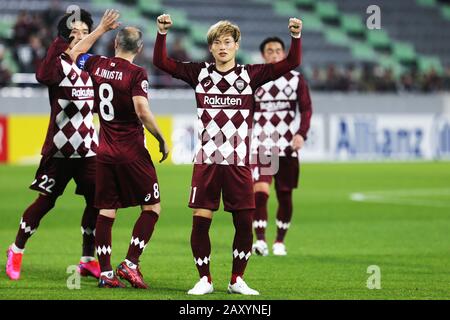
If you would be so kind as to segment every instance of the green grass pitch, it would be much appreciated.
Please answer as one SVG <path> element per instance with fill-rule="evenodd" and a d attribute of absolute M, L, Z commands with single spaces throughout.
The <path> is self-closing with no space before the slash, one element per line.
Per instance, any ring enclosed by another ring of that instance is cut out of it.
<path fill-rule="evenodd" d="M 294 194 L 294 217 L 286 239 L 288 257 L 251 257 L 247 270 L 245 280 L 262 294 L 255 299 L 450 299 L 450 162 L 427 163 L 329 164 L 302 164 L 301 186 Z M 68 276 L 67 267 L 78 262 L 81 251 L 80 223 L 83 206 L 82 198 L 74 195 L 74 186 L 72 182 L 55 207 L 43 220 L 37 232 L 28 243 L 24 259 L 21 279 L 15 282 L 9 281 L 4 273 L 5 254 L 0 260 L 3 270 L 0 274 L 0 299 L 245 299 L 249 297 L 227 295 L 226 289 L 230 274 L 233 231 L 231 216 L 223 211 L 216 212 L 211 229 L 212 252 L 211 268 L 215 289 L 213 294 L 202 297 L 191 297 L 185 294 L 198 279 L 190 249 L 191 211 L 187 206 L 192 166 L 161 165 L 157 167 L 161 190 L 163 211 L 152 239 L 141 259 L 142 271 L 151 286 L 150 290 L 137 290 L 129 287 L 123 290 L 98 289 L 94 278 L 81 278 L 81 289 L 68 290 L 66 283 Z M 0 166 L 0 248 L 4 251 L 13 240 L 23 211 L 36 198 L 36 193 L 27 189 L 33 178 L 36 166 Z M 113 250 L 112 261 L 115 266 L 124 258 L 139 208 L 120 210 L 113 229 Z M 379 266 L 381 273 L 381 289 L 369 290 L 366 285 L 370 275 L 366 269 L 371 265 Z M 270 199 L 270 221 L 268 229 L 268 241 L 274 240 L 276 200 L 273 195 Z M 359 201 L 352 201 L 351 194 Z"/>

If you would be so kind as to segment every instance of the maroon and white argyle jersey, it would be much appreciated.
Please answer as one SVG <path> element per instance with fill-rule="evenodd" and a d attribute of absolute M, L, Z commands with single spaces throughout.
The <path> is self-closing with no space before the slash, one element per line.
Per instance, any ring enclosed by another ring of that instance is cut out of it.
<path fill-rule="evenodd" d="M 194 63 L 190 62 L 184 63 L 167 57 L 165 39 L 166 35 L 158 33 L 154 49 L 153 62 L 155 66 L 169 73 L 174 77 L 189 83 L 195 91 L 197 105 L 198 125 L 198 141 L 194 160 L 194 164 L 211 164 L 245 166 L 249 166 L 251 131 L 253 123 L 254 97 L 254 90 L 269 81 L 274 80 L 298 66 L 301 61 L 301 43 L 300 38 L 292 38 L 290 51 L 286 59 L 276 64 L 265 64 L 241 65 L 237 64 L 231 69 L 225 72 L 221 72 L 217 70 L 215 63 Z"/>
<path fill-rule="evenodd" d="M 229 72 L 221 73 L 214 68 L 214 64 L 205 63 L 198 76 L 198 83 L 195 89 L 197 101 L 198 129 L 198 142 L 196 146 L 194 164 L 213 164 L 245 166 L 248 162 L 249 131 L 252 126 L 252 114 L 253 90 L 250 85 L 250 79 L 249 74 L 245 66 L 238 65 Z"/>
<path fill-rule="evenodd" d="M 212 164 L 245 166 L 249 165 L 249 152 L 250 140 L 253 117 L 254 100 L 253 93 L 255 88 L 265 81 L 269 81 L 272 69 L 266 65 L 238 65 L 226 72 L 221 72 L 217 70 L 214 63 L 177 63 L 173 76 L 189 83 L 195 90 L 197 104 L 198 126 L 198 140 L 196 146 L 194 164 Z"/>
<path fill-rule="evenodd" d="M 36 76 L 39 82 L 46 84 L 49 88 L 49 96 L 51 107 L 51 112 L 49 125 L 45 142 L 42 151 L 42 155 L 59 158 L 82 158 L 95 156 L 98 143 L 97 134 L 93 122 L 94 92 L 93 84 L 91 78 L 88 73 L 79 69 L 72 61 L 69 56 L 63 53 L 52 57 L 51 51 L 57 42 L 62 40 L 56 40 L 49 49 L 48 57 L 39 68 Z"/>
<path fill-rule="evenodd" d="M 300 73 L 294 70 L 273 81 L 271 81 L 256 89 L 255 96 L 254 129 L 253 128 L 251 151 L 252 155 L 261 154 L 268 155 L 277 154 L 280 156 L 288 156 L 297 157 L 297 152 L 291 149 L 291 142 L 294 135 L 298 132 L 300 119 L 297 113 L 298 91 L 300 77 Z"/>

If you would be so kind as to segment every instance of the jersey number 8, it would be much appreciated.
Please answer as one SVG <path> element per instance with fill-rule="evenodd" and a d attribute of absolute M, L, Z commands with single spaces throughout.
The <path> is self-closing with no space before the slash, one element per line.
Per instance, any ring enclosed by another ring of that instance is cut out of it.
<path fill-rule="evenodd" d="M 100 106 L 99 104 L 100 113 L 102 117 L 105 121 L 112 121 L 114 118 L 114 109 L 112 103 L 111 103 L 113 99 L 113 90 L 110 84 L 106 83 L 102 83 L 99 88 Z M 105 90 L 107 93 L 106 97 L 105 95 Z"/>

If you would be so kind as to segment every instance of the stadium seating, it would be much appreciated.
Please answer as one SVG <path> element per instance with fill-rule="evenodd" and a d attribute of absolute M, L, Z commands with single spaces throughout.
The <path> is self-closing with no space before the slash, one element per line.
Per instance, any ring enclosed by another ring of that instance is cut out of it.
<path fill-rule="evenodd" d="M 348 1 L 344 0 L 325 1 L 301 0 L 251 0 L 247 1 L 233 0 L 212 3 L 207 0 L 95 0 L 91 1 L 83 0 L 78 3 L 91 9 L 95 18 L 99 19 L 106 8 L 118 8 L 122 15 L 121 21 L 136 25 L 144 30 L 145 40 L 148 45 L 153 45 L 156 27 L 153 21 L 162 12 L 170 12 L 174 21 L 174 33 L 183 36 L 183 43 L 193 60 L 203 60 L 207 53 L 205 44 L 207 28 L 213 23 L 225 18 L 239 24 L 243 35 L 239 59 L 243 63 L 254 62 L 258 55 L 259 43 L 269 35 L 278 35 L 288 43 L 289 37 L 286 28 L 287 17 L 298 16 L 304 20 L 305 26 L 303 44 L 303 69 L 308 73 L 313 66 L 330 64 L 343 65 L 368 62 L 391 68 L 397 77 L 410 66 L 417 65 L 422 72 L 433 68 L 439 73 L 444 73 L 444 66 L 450 66 L 450 43 L 448 33 L 450 26 L 450 6 L 440 3 L 436 0 L 414 0 L 380 1 L 382 30 L 368 30 L 365 24 L 366 8 L 373 2 L 369 0 Z M 20 10 L 41 11 L 47 9 L 51 1 L 0 0 L 0 39 L 10 40 L 15 19 Z M 107 40 L 102 40 L 99 46 L 105 46 Z M 174 38 L 168 37 L 169 45 Z M 6 59 L 10 59 L 11 54 L 7 53 Z M 63 7 L 71 3 L 62 2 Z"/>

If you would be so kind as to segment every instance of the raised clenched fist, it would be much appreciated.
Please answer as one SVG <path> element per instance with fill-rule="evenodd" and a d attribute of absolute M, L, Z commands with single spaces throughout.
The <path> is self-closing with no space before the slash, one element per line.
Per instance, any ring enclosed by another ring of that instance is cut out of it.
<path fill-rule="evenodd" d="M 166 14 L 163 14 L 157 17 L 157 26 L 160 33 L 167 33 L 169 29 L 172 25 L 173 24 L 171 19 L 170 15 Z"/>

